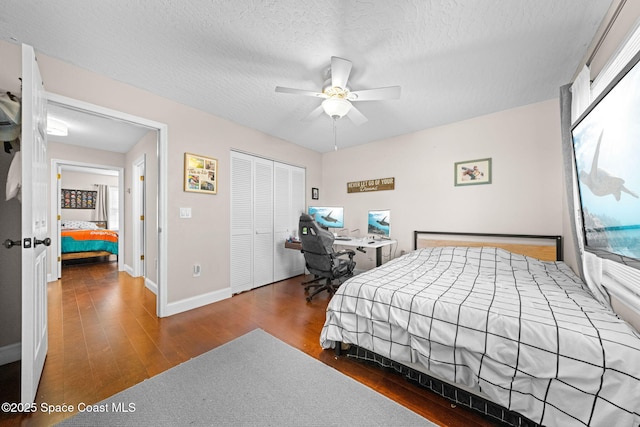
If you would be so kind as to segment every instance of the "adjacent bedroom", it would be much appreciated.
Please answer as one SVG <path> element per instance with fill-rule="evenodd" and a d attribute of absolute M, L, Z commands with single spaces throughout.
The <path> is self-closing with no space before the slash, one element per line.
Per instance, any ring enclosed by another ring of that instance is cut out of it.
<path fill-rule="evenodd" d="M 64 266 L 77 265 L 99 262 L 117 262 L 119 241 L 119 189 L 118 171 L 76 166 L 63 166 L 60 181 L 60 201 L 59 205 L 60 219 L 60 256 L 64 274 Z"/>

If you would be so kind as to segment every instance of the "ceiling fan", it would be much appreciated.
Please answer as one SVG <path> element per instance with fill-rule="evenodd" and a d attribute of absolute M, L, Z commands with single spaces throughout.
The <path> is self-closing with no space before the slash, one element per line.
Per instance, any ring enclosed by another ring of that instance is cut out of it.
<path fill-rule="evenodd" d="M 352 67 L 352 61 L 334 56 L 331 59 L 331 66 L 321 92 L 290 88 L 278 86 L 274 90 L 278 92 L 323 98 L 323 103 L 310 113 L 304 120 L 314 119 L 324 112 L 335 120 L 347 115 L 357 126 L 364 123 L 368 120 L 362 113 L 353 106 L 352 102 L 359 101 L 370 101 L 394 99 L 400 98 L 401 90 L 400 86 L 395 86 L 354 91 L 350 91 L 348 80 Z"/>

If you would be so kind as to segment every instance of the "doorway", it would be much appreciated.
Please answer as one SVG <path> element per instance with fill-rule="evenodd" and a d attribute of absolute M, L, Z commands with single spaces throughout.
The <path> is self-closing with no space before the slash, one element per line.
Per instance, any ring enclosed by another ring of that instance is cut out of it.
<path fill-rule="evenodd" d="M 95 190 L 99 184 L 109 188 L 115 187 L 114 195 L 118 198 L 107 197 L 108 203 L 117 207 L 124 206 L 122 199 L 124 183 L 124 168 L 53 158 L 51 162 L 51 195 L 52 218 L 53 218 L 50 235 L 52 239 L 51 252 L 51 273 L 48 281 L 54 281 L 62 277 L 62 263 L 63 253 L 61 241 L 62 225 L 65 221 L 77 221 L 95 223 L 104 223 L 104 228 L 114 231 L 118 233 L 117 254 L 124 254 L 124 234 L 120 225 L 125 223 L 123 210 L 118 208 L 116 216 L 109 214 L 107 218 L 97 217 L 97 206 L 85 209 L 63 205 L 63 194 L 71 191 L 88 191 Z M 119 272 L 124 269 L 124 257 L 115 255 Z M 86 258 L 79 256 L 75 260 L 92 260 L 92 258 Z"/>
<path fill-rule="evenodd" d="M 167 249 L 166 244 L 166 187 L 168 142 L 167 137 L 167 126 L 164 124 L 69 98 L 49 93 L 47 97 L 49 106 L 65 112 L 80 113 L 89 118 L 107 119 L 120 126 L 133 126 L 143 130 L 146 134 L 145 138 L 147 145 L 154 147 L 146 152 L 146 176 L 152 175 L 153 179 L 146 180 L 148 186 L 153 181 L 154 185 L 152 191 L 149 187 L 146 196 L 155 199 L 145 205 L 157 207 L 151 216 L 157 226 L 152 233 L 145 233 L 146 249 L 153 253 L 155 269 L 146 268 L 146 275 L 151 277 L 156 289 L 156 315 L 163 318 L 167 311 L 166 306 Z M 120 206 L 124 206 L 125 214 L 119 225 L 126 230 L 132 220 L 125 195 L 131 195 L 132 188 L 123 182 L 131 181 L 125 176 L 119 187 L 124 191 L 119 191 Z M 141 155 L 136 150 L 141 147 L 124 149 L 102 144 L 99 149 L 118 153 L 126 159 L 128 155 L 137 159 Z M 122 250 L 123 270 L 127 269 L 128 257 L 134 252 L 129 245 L 129 237 L 125 231 Z M 58 214 L 52 210 L 51 224 L 59 224 Z M 52 264 L 57 262 L 57 257 L 52 256 L 51 272 L 58 271 Z M 57 197 L 57 190 L 52 190 L 52 198 Z M 124 159 L 124 165 L 132 163 Z M 149 173 L 151 168 L 154 168 L 154 174 Z M 125 170 L 124 175 L 131 173 Z"/>

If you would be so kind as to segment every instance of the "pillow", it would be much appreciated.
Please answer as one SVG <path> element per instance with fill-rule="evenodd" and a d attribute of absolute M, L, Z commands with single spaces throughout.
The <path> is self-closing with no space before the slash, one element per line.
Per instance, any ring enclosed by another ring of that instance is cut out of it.
<path fill-rule="evenodd" d="M 99 228 L 95 223 L 87 221 L 71 220 L 65 220 L 67 221 L 62 221 L 62 225 L 61 223 L 62 228 L 69 229 L 89 229 L 94 230 Z"/>

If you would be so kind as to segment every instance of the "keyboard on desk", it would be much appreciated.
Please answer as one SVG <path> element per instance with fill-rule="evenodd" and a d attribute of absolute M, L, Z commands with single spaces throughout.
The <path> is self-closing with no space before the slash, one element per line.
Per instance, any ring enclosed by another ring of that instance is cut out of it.
<path fill-rule="evenodd" d="M 340 241 L 347 241 L 351 240 L 351 238 L 346 236 L 338 236 L 333 240 Z"/>

